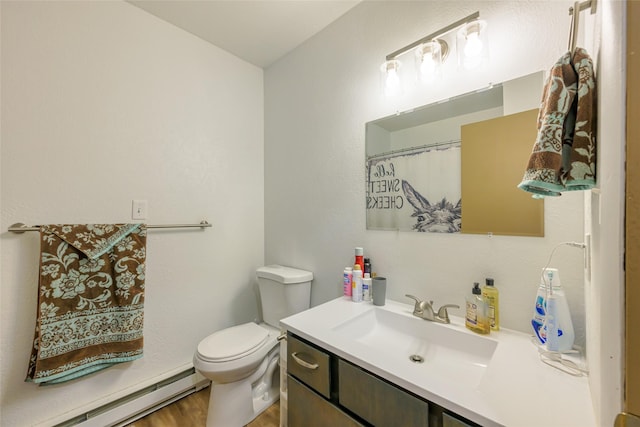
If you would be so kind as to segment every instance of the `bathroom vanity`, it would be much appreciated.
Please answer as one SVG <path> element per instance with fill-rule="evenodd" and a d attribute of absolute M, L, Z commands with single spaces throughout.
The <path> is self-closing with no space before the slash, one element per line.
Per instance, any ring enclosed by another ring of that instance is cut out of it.
<path fill-rule="evenodd" d="M 412 315 L 413 305 L 389 301 L 381 307 L 339 298 L 282 320 L 281 325 L 287 332 L 288 426 L 330 426 L 388 425 L 445 427 L 462 426 L 538 426 L 587 427 L 595 425 L 587 377 L 572 376 L 542 362 L 537 349 L 528 335 L 508 330 L 493 332 L 488 337 L 475 334 L 465 329 L 463 319 L 452 315 L 450 324 L 441 324 L 420 319 Z"/>

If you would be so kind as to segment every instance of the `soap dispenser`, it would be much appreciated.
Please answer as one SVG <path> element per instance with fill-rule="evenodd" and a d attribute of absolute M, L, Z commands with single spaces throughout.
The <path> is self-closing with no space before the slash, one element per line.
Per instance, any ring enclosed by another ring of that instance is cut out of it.
<path fill-rule="evenodd" d="M 481 334 L 490 334 L 490 326 L 486 301 L 482 296 L 482 291 L 480 288 L 479 283 L 475 282 L 472 290 L 472 294 L 466 298 L 466 318 L 465 323 L 466 327 L 474 332 Z"/>
<path fill-rule="evenodd" d="M 554 268 L 547 268 L 542 271 L 540 286 L 538 290 L 532 323 L 534 331 L 539 343 L 544 346 L 550 351 L 565 352 L 570 351 L 573 346 L 575 335 L 568 304 L 565 294 L 561 285 L 560 276 L 558 270 Z"/>
<path fill-rule="evenodd" d="M 491 330 L 495 330 L 496 331 L 500 329 L 500 316 L 499 297 L 499 293 L 498 289 L 494 285 L 494 278 L 485 278 L 486 283 L 482 290 L 482 297 L 484 298 L 487 305 L 489 321 Z"/>

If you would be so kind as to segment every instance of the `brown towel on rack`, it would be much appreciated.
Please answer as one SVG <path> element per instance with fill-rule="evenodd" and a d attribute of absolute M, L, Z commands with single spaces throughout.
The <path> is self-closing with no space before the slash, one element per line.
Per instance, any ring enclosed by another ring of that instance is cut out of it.
<path fill-rule="evenodd" d="M 26 381 L 44 384 L 64 382 L 111 366 L 116 363 L 130 361 L 142 357 L 143 347 L 143 317 L 146 246 L 146 226 L 142 224 L 118 224 L 114 225 L 46 225 L 40 227 L 41 251 L 37 315 L 35 335 Z"/>
<path fill-rule="evenodd" d="M 596 132 L 597 112 L 595 80 L 592 61 L 585 49 L 577 48 L 573 54 L 566 52 L 552 68 L 544 89 L 538 121 L 538 134 L 522 181 L 517 187 L 534 194 L 534 197 L 559 196 L 562 191 L 586 190 L 594 187 L 596 182 Z"/>
<path fill-rule="evenodd" d="M 594 188 L 596 181 L 596 142 L 597 108 L 596 85 L 592 60 L 584 48 L 576 48 L 572 57 L 572 64 L 578 78 L 577 87 L 577 97 L 574 103 L 574 122 L 569 127 L 573 132 L 567 143 L 570 147 L 568 155 L 569 166 L 564 170 L 561 178 L 567 190 L 584 190 Z"/>

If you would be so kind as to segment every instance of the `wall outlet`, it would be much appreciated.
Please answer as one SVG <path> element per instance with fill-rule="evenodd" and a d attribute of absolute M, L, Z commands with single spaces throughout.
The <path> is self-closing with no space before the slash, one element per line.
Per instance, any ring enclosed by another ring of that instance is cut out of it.
<path fill-rule="evenodd" d="M 142 220 L 147 219 L 148 207 L 147 200 L 132 200 L 132 220 Z"/>

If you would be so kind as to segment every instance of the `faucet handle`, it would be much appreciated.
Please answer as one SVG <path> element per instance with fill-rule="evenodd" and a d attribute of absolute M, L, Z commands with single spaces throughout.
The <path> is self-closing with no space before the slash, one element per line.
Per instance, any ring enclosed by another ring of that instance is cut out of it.
<path fill-rule="evenodd" d="M 447 323 L 449 323 L 450 322 L 448 314 L 448 308 L 460 308 L 460 306 L 455 304 L 446 304 L 442 306 L 441 306 L 438 311 L 437 316 Z"/>
<path fill-rule="evenodd" d="M 405 294 L 405 296 L 414 300 L 415 302 L 414 310 L 414 314 L 418 314 L 423 312 L 423 304 L 424 302 L 414 296 L 409 294 Z"/>
<path fill-rule="evenodd" d="M 421 301 L 421 300 L 414 296 L 409 294 L 405 294 L 405 296 L 412 299 L 416 301 L 416 303 L 420 303 Z"/>

